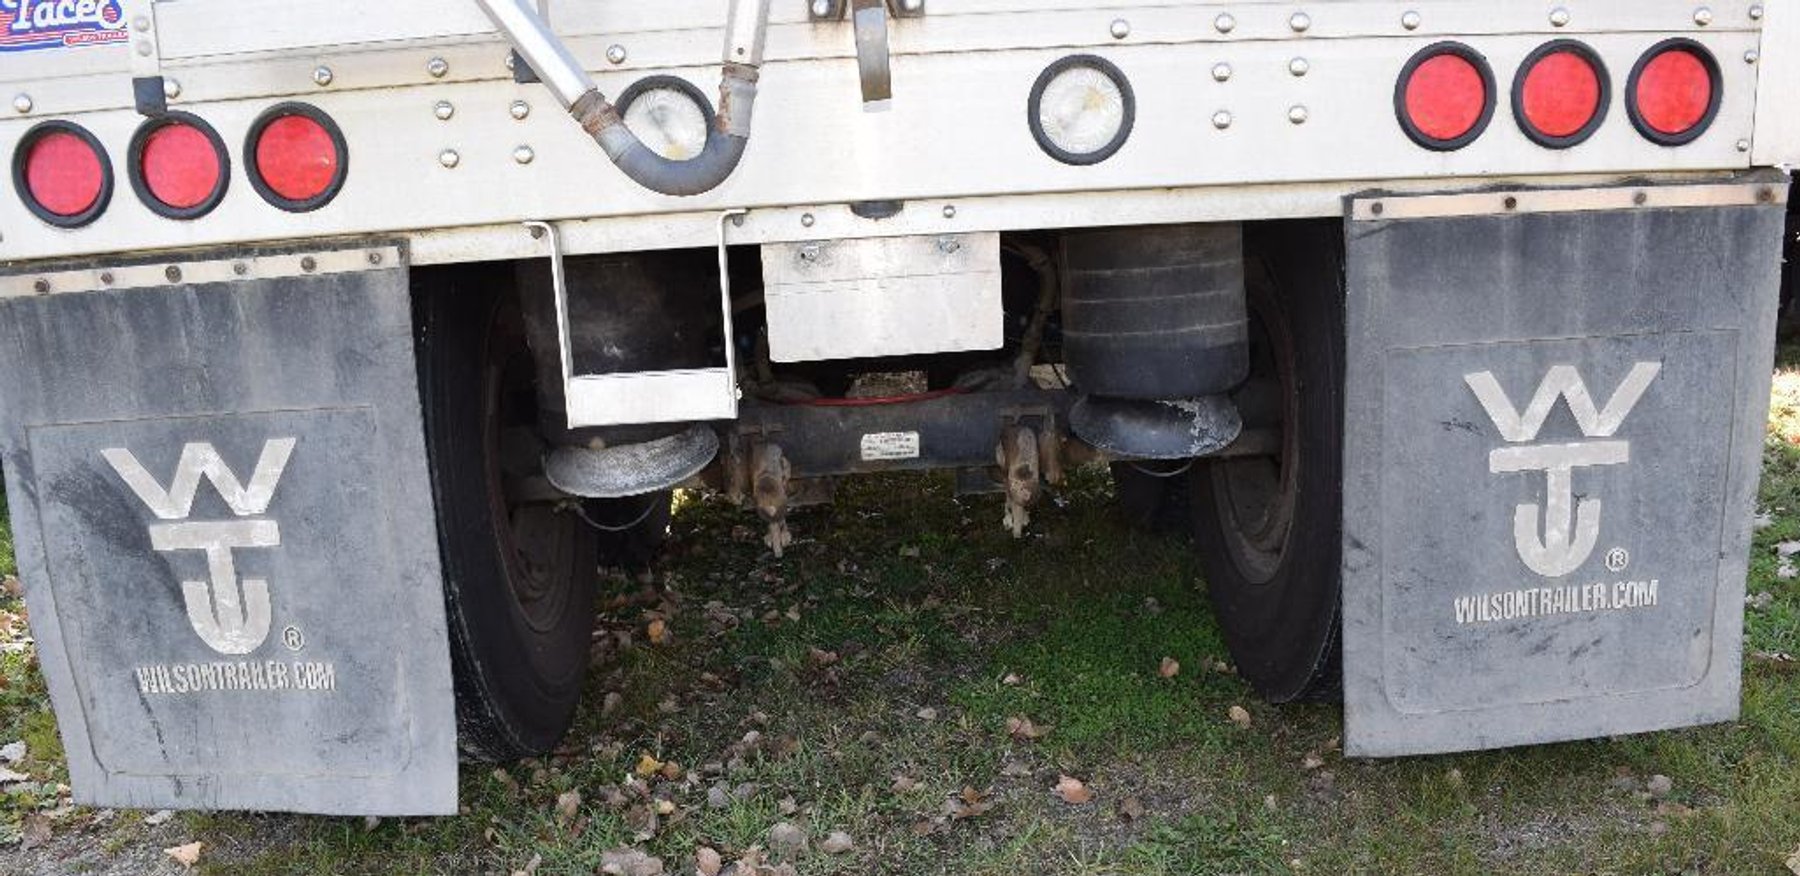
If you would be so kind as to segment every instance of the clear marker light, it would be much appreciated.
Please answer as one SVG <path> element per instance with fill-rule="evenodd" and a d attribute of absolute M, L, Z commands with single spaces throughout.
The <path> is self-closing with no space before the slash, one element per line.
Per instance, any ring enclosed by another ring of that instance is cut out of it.
<path fill-rule="evenodd" d="M 1044 72 L 1034 90 L 1032 125 L 1039 142 L 1052 157 L 1070 164 L 1091 164 L 1106 159 L 1120 148 L 1129 135 L 1134 115 L 1134 99 L 1130 86 L 1117 68 L 1097 57 L 1077 57 L 1062 60 Z"/>

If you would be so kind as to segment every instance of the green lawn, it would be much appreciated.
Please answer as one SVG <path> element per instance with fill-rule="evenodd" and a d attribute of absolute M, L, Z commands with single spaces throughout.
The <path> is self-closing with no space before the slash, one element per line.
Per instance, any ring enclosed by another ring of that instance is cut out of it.
<path fill-rule="evenodd" d="M 1490 753 L 1373 762 L 1344 760 L 1337 748 L 1342 712 L 1334 706 L 1265 707 L 1231 671 L 1187 546 L 1125 529 L 1112 513 L 1104 473 L 1085 471 L 1039 512 L 1025 541 L 1005 536 L 996 498 L 954 499 L 944 478 L 881 477 L 845 485 L 838 505 L 795 513 L 796 548 L 781 562 L 766 554 L 752 520 L 713 497 L 686 497 L 669 557 L 653 584 L 611 580 L 587 702 L 561 756 L 505 768 L 465 766 L 462 818 L 379 822 L 252 815 L 183 816 L 158 828 L 75 809 L 55 822 L 56 834 L 115 853 L 202 840 L 201 871 L 220 874 L 504 872 L 594 874 L 606 852 L 630 845 L 662 858 L 669 873 L 693 873 L 696 850 L 705 845 L 734 860 L 786 820 L 809 835 L 813 851 L 771 856 L 804 874 L 1655 873 L 1779 874 L 1800 842 L 1800 666 L 1771 655 L 1800 653 L 1800 586 L 1777 577 L 1776 543 L 1800 539 L 1800 371 L 1781 374 L 1761 502 L 1773 522 L 1757 534 L 1750 590 L 1771 597 L 1749 614 L 1743 721 L 1723 727 Z M 0 744 L 20 733 L 32 742 L 31 773 L 52 783 L 60 777 L 40 683 L 27 661 L 7 658 L 0 690 Z M 0 805 L 0 832 L 55 805 L 55 795 L 16 795 Z M 1074 806 L 1052 793 L 1063 774 L 1083 781 L 1094 800 Z M 855 847 L 835 855 L 816 848 L 832 830 L 848 833 Z M 663 617 L 673 634 L 666 644 L 649 644 L 646 624 Z M 1028 718 L 1043 736 L 1008 733 L 1012 718 Z M 572 790 L 580 801 L 559 815 L 558 797 Z M 1164 656 L 1181 664 L 1171 679 L 1157 671 Z M 1248 727 L 1228 717 L 1234 705 L 1249 711 Z"/>

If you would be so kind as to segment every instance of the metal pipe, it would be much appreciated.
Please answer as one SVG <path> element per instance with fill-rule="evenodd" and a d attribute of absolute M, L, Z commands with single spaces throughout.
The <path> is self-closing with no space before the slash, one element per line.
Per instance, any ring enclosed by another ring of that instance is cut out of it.
<path fill-rule="evenodd" d="M 733 173 L 747 147 L 771 0 L 731 0 L 727 16 L 719 105 L 703 152 L 691 159 L 679 162 L 662 157 L 644 145 L 625 124 L 620 113 L 599 90 L 587 72 L 527 0 L 475 0 L 564 107 L 596 141 L 623 173 L 647 189 L 672 196 L 692 196 L 713 190 Z"/>

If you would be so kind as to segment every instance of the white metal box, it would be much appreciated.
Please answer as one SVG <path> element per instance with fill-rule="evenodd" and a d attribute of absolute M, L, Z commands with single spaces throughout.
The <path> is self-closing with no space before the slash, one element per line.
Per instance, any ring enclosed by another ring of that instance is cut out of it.
<path fill-rule="evenodd" d="M 838 240 L 766 245 L 762 248 L 770 357 L 778 363 L 998 349 L 1004 344 L 998 233 L 983 233 Z"/>

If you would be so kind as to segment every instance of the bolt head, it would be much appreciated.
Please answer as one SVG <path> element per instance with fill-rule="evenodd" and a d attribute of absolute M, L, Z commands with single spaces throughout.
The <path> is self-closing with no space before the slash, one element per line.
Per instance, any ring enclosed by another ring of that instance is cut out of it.
<path fill-rule="evenodd" d="M 148 16 L 142 15 L 134 17 L 132 25 L 134 29 L 140 32 L 147 32 L 151 26 L 151 22 Z"/>
<path fill-rule="evenodd" d="M 1572 19 L 1571 14 L 1568 9 L 1562 7 L 1558 7 L 1550 11 L 1549 20 L 1552 25 L 1560 28 L 1568 25 Z"/>
<path fill-rule="evenodd" d="M 440 120 L 450 120 L 454 115 L 455 110 L 453 104 L 448 101 L 438 101 L 434 107 L 434 116 Z"/>
<path fill-rule="evenodd" d="M 953 205 L 946 205 L 943 209 L 942 214 L 945 219 L 954 219 L 957 214 L 957 208 Z"/>
<path fill-rule="evenodd" d="M 1403 28 L 1407 30 L 1416 30 L 1422 24 L 1422 16 L 1416 11 L 1408 11 L 1403 14 L 1401 21 Z"/>
<path fill-rule="evenodd" d="M 460 163 L 460 156 L 458 152 L 452 149 L 446 149 L 442 151 L 438 157 L 439 163 L 446 168 L 456 168 Z"/>
<path fill-rule="evenodd" d="M 12 105 L 15 112 L 22 114 L 31 112 L 34 106 L 33 99 L 27 94 L 22 93 L 15 96 Z"/>
<path fill-rule="evenodd" d="M 1230 80 L 1233 74 L 1233 69 L 1229 64 L 1221 62 L 1214 65 L 1211 72 L 1212 78 L 1218 82 L 1225 82 Z"/>
<path fill-rule="evenodd" d="M 164 77 L 164 87 L 165 97 L 171 99 L 179 98 L 182 92 L 182 86 L 178 79 Z"/>
<path fill-rule="evenodd" d="M 1693 15 L 1693 20 L 1696 25 L 1704 27 L 1712 23 L 1714 16 L 1713 11 L 1708 7 L 1703 6 L 1696 9 Z"/>
<path fill-rule="evenodd" d="M 513 150 L 512 156 L 516 163 L 523 165 L 529 164 L 535 159 L 535 151 L 528 145 L 520 145 Z"/>
<path fill-rule="evenodd" d="M 1747 139 L 1739 139 L 1736 144 L 1737 151 L 1742 152 L 1748 152 L 1751 150 L 1752 146 L 1751 142 Z"/>
<path fill-rule="evenodd" d="M 830 0 L 812 0 L 809 8 L 811 16 L 815 18 L 827 18 L 833 9 Z"/>
<path fill-rule="evenodd" d="M 804 213 L 801 218 L 800 221 L 803 227 L 812 227 L 816 224 L 816 219 L 814 215 L 810 213 Z"/>
<path fill-rule="evenodd" d="M 313 81 L 320 86 L 327 86 L 331 84 L 334 78 L 333 71 L 329 67 L 321 65 L 314 70 L 312 74 Z"/>
<path fill-rule="evenodd" d="M 1312 22 L 1310 16 L 1303 12 L 1296 12 L 1290 17 L 1289 24 L 1291 30 L 1297 33 L 1304 33 L 1310 29 Z"/>
<path fill-rule="evenodd" d="M 1109 30 L 1114 39 L 1125 39 L 1130 35 L 1131 29 L 1130 23 L 1126 19 L 1120 18 L 1112 21 Z"/>
<path fill-rule="evenodd" d="M 1756 21 L 1762 20 L 1764 16 L 1764 9 L 1762 5 L 1759 4 L 1750 6 L 1748 13 L 1751 20 Z"/>
<path fill-rule="evenodd" d="M 915 13 L 921 11 L 924 5 L 924 0 L 901 0 L 900 7 L 904 12 Z"/>
<path fill-rule="evenodd" d="M 524 120 L 530 115 L 531 109 L 530 104 L 523 100 L 515 100 L 510 106 L 509 111 L 511 116 L 516 120 Z"/>
<path fill-rule="evenodd" d="M 625 47 L 619 44 L 612 44 L 606 51 L 606 56 L 609 63 L 616 65 L 623 64 L 628 58 L 628 53 Z"/>
<path fill-rule="evenodd" d="M 1220 130 L 1228 129 L 1233 124 L 1233 117 L 1231 113 L 1227 111 L 1222 110 L 1215 113 L 1212 117 L 1212 123 L 1214 127 Z"/>
<path fill-rule="evenodd" d="M 1235 29 L 1237 23 L 1235 17 L 1228 13 L 1222 13 L 1215 18 L 1214 25 L 1215 29 L 1220 33 L 1229 33 Z"/>
<path fill-rule="evenodd" d="M 434 78 L 443 78 L 449 71 L 449 66 L 446 60 L 440 57 L 433 57 L 427 63 L 426 68 L 428 75 Z"/>
<path fill-rule="evenodd" d="M 1308 121 L 1309 117 L 1309 111 L 1304 105 L 1294 105 L 1288 112 L 1288 118 L 1291 123 L 1297 125 L 1301 125 Z"/>
<path fill-rule="evenodd" d="M 1745 51 L 1744 58 L 1745 63 L 1754 65 L 1760 60 L 1760 56 L 1757 50 L 1753 49 Z"/>
<path fill-rule="evenodd" d="M 1310 71 L 1310 64 L 1308 60 L 1302 57 L 1295 57 L 1290 62 L 1288 66 L 1290 74 L 1297 77 L 1301 77 L 1307 75 Z"/>

